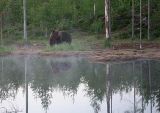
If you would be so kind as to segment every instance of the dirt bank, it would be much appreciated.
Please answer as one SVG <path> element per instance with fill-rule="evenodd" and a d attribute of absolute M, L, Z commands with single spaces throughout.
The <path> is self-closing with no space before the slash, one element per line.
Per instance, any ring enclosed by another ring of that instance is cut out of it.
<path fill-rule="evenodd" d="M 146 48 L 148 49 L 139 50 L 135 49 L 123 49 L 119 50 L 109 49 L 103 49 L 91 51 L 59 51 L 49 52 L 45 52 L 42 50 L 38 48 L 19 48 L 19 49 L 12 52 L 11 54 L 16 55 L 27 55 L 25 54 L 36 55 L 49 56 L 60 57 L 77 56 L 83 56 L 88 58 L 92 61 L 102 62 L 111 61 L 116 61 L 120 60 L 121 61 L 126 60 L 143 59 L 160 59 L 160 49 L 156 48 L 150 49 Z"/>
<path fill-rule="evenodd" d="M 123 61 L 139 59 L 160 59 L 160 50 L 158 49 L 148 49 L 142 50 L 126 49 L 118 50 L 108 49 L 104 49 L 106 50 L 89 51 L 76 51 L 60 52 L 40 52 L 39 55 L 48 56 L 63 57 L 76 56 L 80 56 L 87 57 L 90 61 L 95 62 L 99 62 L 116 61 Z"/>
<path fill-rule="evenodd" d="M 100 49 L 88 51 L 54 51 L 46 52 L 44 51 L 42 46 L 37 46 L 23 47 L 19 47 L 15 49 L 15 50 L 10 53 L 12 55 L 39 55 L 46 56 L 61 57 L 78 56 L 83 56 L 89 58 L 89 60 L 93 61 L 94 62 L 98 62 L 115 61 L 133 60 L 136 59 L 160 59 L 160 45 L 158 44 L 154 44 L 149 45 L 147 43 L 143 50 L 139 50 L 135 48 L 127 49 L 125 48 L 130 48 L 130 46 L 128 45 L 122 45 L 116 46 L 111 49 Z M 4 54 L 6 53 L 2 54 L 0 55 L 6 55 Z M 8 55 L 9 53 L 5 54 Z M 151 49 L 149 48 L 152 47 Z"/>
<path fill-rule="evenodd" d="M 160 50 L 158 49 L 147 49 L 141 50 L 127 49 L 123 49 L 121 50 L 107 50 L 95 51 L 91 54 L 88 56 L 90 60 L 99 62 L 114 61 L 121 61 L 128 60 L 143 59 L 160 59 Z"/>

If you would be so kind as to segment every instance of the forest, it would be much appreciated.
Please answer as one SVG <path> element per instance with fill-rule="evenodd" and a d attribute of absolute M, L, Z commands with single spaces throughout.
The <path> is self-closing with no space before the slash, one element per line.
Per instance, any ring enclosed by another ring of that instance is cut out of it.
<path fill-rule="evenodd" d="M 48 37 L 50 33 L 53 29 L 66 30 L 80 29 L 80 30 L 93 33 L 104 34 L 105 32 L 105 1 L 103 0 L 33 0 L 27 0 L 26 4 L 27 10 L 27 24 L 28 36 L 31 40 L 33 38 L 44 37 Z M 6 38 L 10 38 L 17 39 L 23 37 L 23 0 L 0 0 L 0 7 L 1 37 Z M 131 38 L 132 26 L 132 0 L 111 0 L 111 30 L 114 37 L 117 32 L 116 38 Z M 160 34 L 160 14 L 159 16 L 160 8 L 160 0 L 152 0 L 150 4 L 151 8 L 151 16 L 150 20 L 151 24 L 151 39 L 159 38 Z M 142 38 L 147 39 L 147 31 L 148 7 L 147 9 L 148 4 L 147 0 L 142 0 Z M 140 5 L 139 0 L 135 0 L 135 37 L 139 39 L 139 11 L 140 11 L 139 7 Z"/>
<path fill-rule="evenodd" d="M 18 53 L 24 52 L 23 48 L 19 48 L 27 41 L 36 52 L 39 51 L 51 52 L 56 51 L 84 51 L 102 49 L 108 48 L 119 49 L 130 49 L 137 48 L 135 49 L 150 48 L 160 48 L 159 40 L 160 34 L 160 1 L 156 0 L 116 0 L 51 0 L 14 0 L 0 0 L 0 39 L 2 47 L 0 47 L 0 51 L 5 52 L 16 50 L 22 50 Z M 53 30 L 65 31 L 71 34 L 73 40 L 72 41 L 71 45 L 65 44 L 61 44 L 53 47 L 49 46 L 49 39 Z M 107 40 L 105 39 L 112 39 L 111 42 Z"/>

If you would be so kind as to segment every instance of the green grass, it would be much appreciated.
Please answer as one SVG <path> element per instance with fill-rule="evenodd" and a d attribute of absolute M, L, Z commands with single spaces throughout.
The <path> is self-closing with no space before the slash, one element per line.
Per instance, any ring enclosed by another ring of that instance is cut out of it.
<path fill-rule="evenodd" d="M 57 45 L 51 46 L 47 45 L 47 47 L 43 50 L 47 52 L 54 51 L 83 51 L 88 49 L 88 50 L 90 49 L 85 47 L 87 46 L 83 46 L 85 45 L 80 43 L 80 42 L 74 42 L 71 44 L 64 43 Z"/>
<path fill-rule="evenodd" d="M 13 51 L 13 48 L 6 47 L 2 46 L 0 46 L 0 54 L 12 52 L 10 51 Z"/>

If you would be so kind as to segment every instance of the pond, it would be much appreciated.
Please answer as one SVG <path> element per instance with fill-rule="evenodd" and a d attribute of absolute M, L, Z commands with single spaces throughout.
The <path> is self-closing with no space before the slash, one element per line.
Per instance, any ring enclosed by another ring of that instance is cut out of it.
<path fill-rule="evenodd" d="M 89 62 L 87 59 L 79 57 L 68 57 L 64 58 L 32 56 L 9 56 L 5 57 L 0 57 L 0 113 L 160 113 L 160 61 L 150 60 L 140 60 L 124 62 L 108 62 L 104 64 L 94 63 Z"/>

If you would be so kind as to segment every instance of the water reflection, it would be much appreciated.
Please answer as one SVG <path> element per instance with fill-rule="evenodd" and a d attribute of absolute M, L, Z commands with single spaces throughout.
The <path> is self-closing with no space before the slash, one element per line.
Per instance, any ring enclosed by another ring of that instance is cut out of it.
<path fill-rule="evenodd" d="M 153 113 L 160 112 L 160 62 L 147 60 L 143 61 L 135 61 L 116 63 L 112 63 L 100 64 L 90 63 L 86 60 L 82 58 L 77 58 L 73 57 L 69 58 L 56 58 L 48 57 L 26 56 L 28 57 L 20 56 L 0 57 L 1 68 L 0 69 L 0 112 L 4 113 L 8 112 L 12 112 L 35 113 L 35 112 L 42 113 L 46 112 L 50 113 L 55 112 L 67 113 L 65 112 L 90 113 Z M 40 108 L 39 103 L 42 103 Z M 12 108 L 9 106 L 12 105 Z"/>
<path fill-rule="evenodd" d="M 25 84 L 26 98 L 26 113 L 28 113 L 28 83 L 27 70 L 28 64 L 27 66 L 28 58 L 29 57 L 25 57 L 25 75 L 24 73 L 25 77 Z"/>

